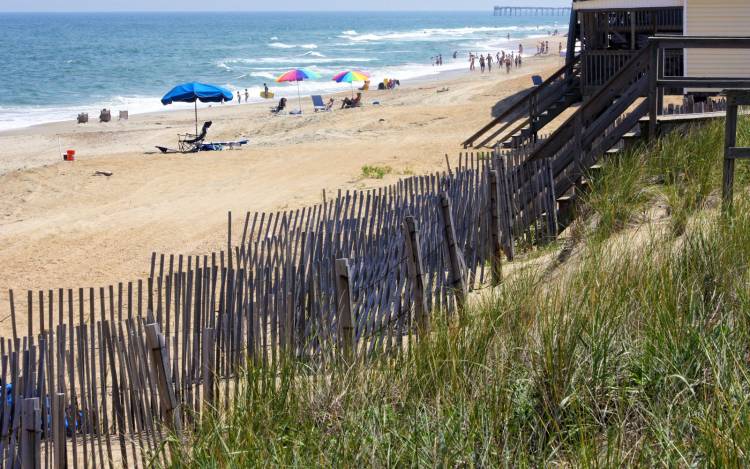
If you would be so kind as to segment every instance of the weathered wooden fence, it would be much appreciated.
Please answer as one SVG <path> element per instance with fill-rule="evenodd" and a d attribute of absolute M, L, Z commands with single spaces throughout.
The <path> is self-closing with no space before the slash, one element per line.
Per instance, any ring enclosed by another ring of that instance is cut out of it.
<path fill-rule="evenodd" d="M 646 114 L 643 102 L 608 126 L 586 147 L 575 147 L 580 139 L 573 138 L 552 158 L 530 158 L 545 137 L 527 146 L 459 156 L 458 165 L 442 173 L 406 178 L 391 186 L 375 190 L 344 192 L 315 206 L 283 212 L 246 214 L 243 224 L 229 219 L 226 250 L 201 256 L 153 253 L 148 278 L 105 287 L 28 291 L 24 296 L 8 291 L 8 312 L 0 312 L 0 321 L 11 321 L 12 337 L 0 339 L 0 383 L 6 395 L 0 406 L 0 467 L 139 467 L 151 464 L 151 457 L 168 458 L 164 437 L 180 433 L 212 408 L 229 405 L 231 393 L 237 391 L 238 370 L 249 364 L 262 367 L 287 359 L 305 361 L 311 373 L 325 372 L 334 362 L 388 358 L 407 351 L 428 331 L 435 314 L 452 315 L 462 312 L 469 291 L 489 283 L 500 283 L 502 257 L 513 258 L 515 250 L 548 242 L 557 236 L 562 209 L 561 195 L 577 182 L 599 155 L 613 146 Z M 723 103 L 700 106 L 689 102 L 671 112 L 698 112 L 722 109 Z"/>
<path fill-rule="evenodd" d="M 408 178 L 381 190 L 344 192 L 315 206 L 287 212 L 247 214 L 244 223 L 229 223 L 226 251 L 199 256 L 153 254 L 149 278 L 100 288 L 59 289 L 7 295 L 13 337 L 0 340 L 0 384 L 7 391 L 0 418 L 0 465 L 34 467 L 145 466 L 164 444 L 165 436 L 189 426 L 211 407 L 228 405 L 230 395 L 237 390 L 238 370 L 250 363 L 262 367 L 290 358 L 304 361 L 312 372 L 326 371 L 335 361 L 365 361 L 390 357 L 409 350 L 420 336 L 428 333 L 434 314 L 451 316 L 463 310 L 468 292 L 491 281 L 500 282 L 501 250 L 513 250 L 507 222 L 513 194 L 504 182 L 513 174 L 499 157 L 489 153 L 462 155 L 458 165 L 444 173 Z"/>

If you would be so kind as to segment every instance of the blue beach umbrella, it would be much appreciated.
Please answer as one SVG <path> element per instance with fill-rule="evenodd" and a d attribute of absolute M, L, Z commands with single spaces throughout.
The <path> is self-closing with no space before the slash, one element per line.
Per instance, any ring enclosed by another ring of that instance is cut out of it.
<path fill-rule="evenodd" d="M 231 101 L 233 98 L 233 93 L 227 89 L 214 85 L 195 82 L 190 82 L 177 85 L 160 99 L 163 105 L 167 105 L 176 102 L 191 102 L 195 103 L 195 118 L 196 134 L 198 133 L 197 128 L 197 102 L 220 102 Z"/>

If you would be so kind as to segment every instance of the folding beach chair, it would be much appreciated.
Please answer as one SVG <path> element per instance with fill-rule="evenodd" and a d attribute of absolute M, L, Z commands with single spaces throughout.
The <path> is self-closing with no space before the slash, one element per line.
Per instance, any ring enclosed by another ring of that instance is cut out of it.
<path fill-rule="evenodd" d="M 197 135 L 191 134 L 178 134 L 178 147 L 180 152 L 195 152 L 199 150 L 206 137 L 208 128 L 212 125 L 212 121 L 208 121 L 203 124 L 201 132 Z"/>
<path fill-rule="evenodd" d="M 110 122 L 111 120 L 111 111 L 108 109 L 102 109 L 100 113 L 100 122 Z"/>
<path fill-rule="evenodd" d="M 80 124 L 84 123 L 88 123 L 89 120 L 88 113 L 79 113 L 77 117 L 77 123 Z"/>
<path fill-rule="evenodd" d="M 318 95 L 313 95 L 311 97 L 313 104 L 314 110 L 315 112 L 322 111 L 330 111 L 331 109 L 325 104 L 323 99 L 322 96 Z"/>
<path fill-rule="evenodd" d="M 129 112 L 126 110 L 120 110 L 119 113 L 119 120 L 128 120 L 129 116 Z"/>

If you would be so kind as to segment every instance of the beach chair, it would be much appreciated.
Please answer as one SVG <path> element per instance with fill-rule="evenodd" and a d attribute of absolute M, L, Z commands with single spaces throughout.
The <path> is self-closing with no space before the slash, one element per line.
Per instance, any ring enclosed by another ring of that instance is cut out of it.
<path fill-rule="evenodd" d="M 314 110 L 315 112 L 322 111 L 330 111 L 331 109 L 325 104 L 323 99 L 321 95 L 312 95 L 311 97 L 313 104 Z"/>
<path fill-rule="evenodd" d="M 179 151 L 184 153 L 191 152 L 195 152 L 200 150 L 202 144 L 206 137 L 208 128 L 212 125 L 212 121 L 208 121 L 203 124 L 201 132 L 197 135 L 193 134 L 178 134 L 178 147 Z"/>
<path fill-rule="evenodd" d="M 111 120 L 111 114 L 110 110 L 106 109 L 102 109 L 100 112 L 100 122 L 110 122 Z"/>
<path fill-rule="evenodd" d="M 543 82 L 543 80 L 541 76 L 537 75 L 533 75 L 531 78 L 534 86 L 540 86 Z"/>
<path fill-rule="evenodd" d="M 79 124 L 88 123 L 89 120 L 88 113 L 79 113 L 77 117 L 77 123 Z"/>
<path fill-rule="evenodd" d="M 121 111 L 123 110 L 119 111 L 119 120 L 128 120 L 129 114 L 127 110 L 123 111 Z"/>

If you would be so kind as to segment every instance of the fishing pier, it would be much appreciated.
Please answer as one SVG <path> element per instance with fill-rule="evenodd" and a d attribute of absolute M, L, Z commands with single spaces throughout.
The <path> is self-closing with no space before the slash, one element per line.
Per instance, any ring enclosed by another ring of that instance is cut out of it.
<path fill-rule="evenodd" d="M 569 7 L 522 7 L 500 6 L 495 6 L 493 16 L 566 16 L 570 14 L 571 8 Z"/>

